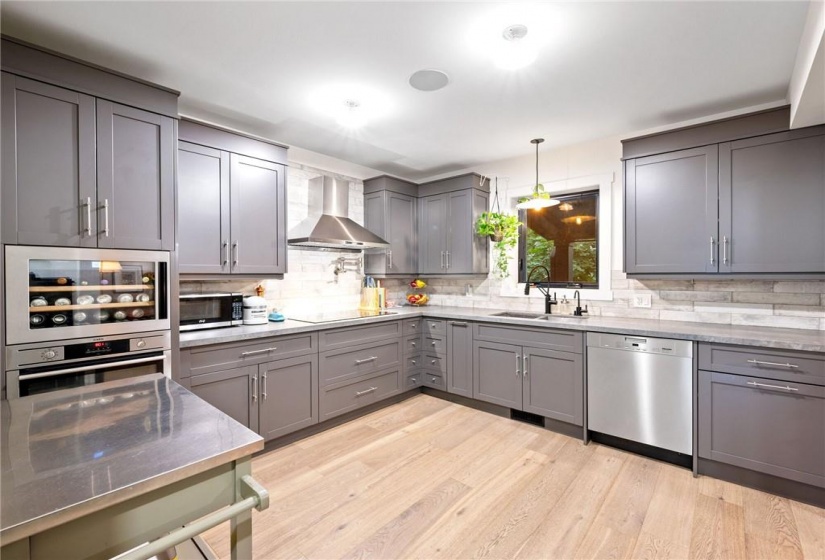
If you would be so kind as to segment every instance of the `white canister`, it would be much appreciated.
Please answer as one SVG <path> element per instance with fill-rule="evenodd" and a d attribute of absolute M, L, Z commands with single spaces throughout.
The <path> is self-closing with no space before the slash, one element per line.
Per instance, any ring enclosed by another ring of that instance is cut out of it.
<path fill-rule="evenodd" d="M 268 323 L 267 314 L 267 303 L 265 298 L 258 296 L 249 296 L 243 298 L 243 325 L 259 325 Z"/>

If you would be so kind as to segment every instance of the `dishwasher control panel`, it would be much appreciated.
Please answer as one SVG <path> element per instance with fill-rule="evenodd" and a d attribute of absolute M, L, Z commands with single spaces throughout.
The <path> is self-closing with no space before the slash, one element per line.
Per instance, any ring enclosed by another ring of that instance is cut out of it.
<path fill-rule="evenodd" d="M 600 333 L 587 333 L 587 346 L 657 354 L 672 355 L 684 357 L 692 357 L 693 353 L 692 342 L 688 341 L 628 335 L 623 335 Z"/>

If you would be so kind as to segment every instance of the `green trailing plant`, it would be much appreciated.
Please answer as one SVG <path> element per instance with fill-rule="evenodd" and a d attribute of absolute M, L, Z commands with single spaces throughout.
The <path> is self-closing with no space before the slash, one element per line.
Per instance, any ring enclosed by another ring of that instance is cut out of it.
<path fill-rule="evenodd" d="M 497 275 L 501 278 L 506 277 L 508 264 L 507 251 L 517 245 L 520 222 L 518 216 L 496 212 L 485 212 L 477 220 L 475 226 L 476 233 L 481 236 L 487 236 L 495 243 Z"/>

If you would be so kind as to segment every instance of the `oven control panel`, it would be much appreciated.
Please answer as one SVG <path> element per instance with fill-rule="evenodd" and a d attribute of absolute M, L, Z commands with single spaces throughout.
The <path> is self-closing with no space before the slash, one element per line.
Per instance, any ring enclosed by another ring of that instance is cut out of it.
<path fill-rule="evenodd" d="M 101 337 L 71 340 L 61 344 L 44 345 L 40 344 L 30 344 L 7 347 L 7 370 L 15 369 L 26 366 L 67 361 L 80 361 L 102 357 L 127 355 L 134 352 L 143 352 L 155 350 L 167 350 L 170 346 L 170 336 L 167 331 L 159 334 L 150 333 L 145 336 L 132 337 L 128 336 L 112 337 Z"/>

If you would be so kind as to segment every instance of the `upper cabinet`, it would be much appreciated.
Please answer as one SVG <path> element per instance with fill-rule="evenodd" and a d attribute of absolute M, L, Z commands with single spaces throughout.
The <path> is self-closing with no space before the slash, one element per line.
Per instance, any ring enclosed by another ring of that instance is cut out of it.
<path fill-rule="evenodd" d="M 364 225 L 369 230 L 390 243 L 390 248 L 370 251 L 365 254 L 365 273 L 375 276 L 416 275 L 418 267 L 418 237 L 416 229 L 417 215 L 417 185 L 388 176 L 380 176 L 364 181 Z"/>
<path fill-rule="evenodd" d="M 773 131 L 788 123 L 786 108 L 625 142 L 625 174 L 625 271 L 632 275 L 671 275 L 738 274 L 775 276 L 825 273 L 825 126 L 779 132 Z M 683 149 L 685 144 L 702 142 L 705 146 Z M 648 155 L 658 147 L 667 152 Z"/>
<path fill-rule="evenodd" d="M 419 273 L 424 274 L 485 274 L 489 271 L 487 239 L 474 235 L 474 223 L 481 213 L 487 211 L 489 198 L 489 182 L 474 173 L 424 184 L 419 186 L 418 217 L 419 247 Z"/>
<path fill-rule="evenodd" d="M 283 274 L 287 271 L 286 222 L 286 148 L 281 146 L 183 119 L 180 124 L 178 155 L 178 251 L 180 272 L 198 274 Z"/>
<path fill-rule="evenodd" d="M 174 119 L 3 72 L 2 89 L 3 242 L 14 244 L 135 249 L 172 249 L 174 226 Z"/>

